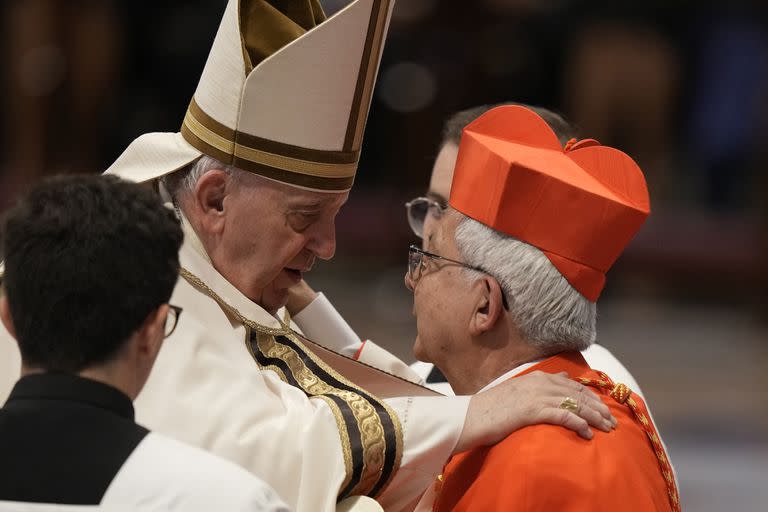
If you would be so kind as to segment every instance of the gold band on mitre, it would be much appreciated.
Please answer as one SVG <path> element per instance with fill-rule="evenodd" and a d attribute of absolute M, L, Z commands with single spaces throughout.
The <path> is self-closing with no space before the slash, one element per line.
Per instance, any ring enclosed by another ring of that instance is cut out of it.
<path fill-rule="evenodd" d="M 181 128 L 181 134 L 188 143 L 203 153 L 211 156 L 227 164 L 268 178 L 298 186 L 324 190 L 345 190 L 350 188 L 354 180 L 360 151 L 330 151 L 304 148 L 257 137 L 234 130 L 220 123 L 204 112 L 192 98 Z"/>

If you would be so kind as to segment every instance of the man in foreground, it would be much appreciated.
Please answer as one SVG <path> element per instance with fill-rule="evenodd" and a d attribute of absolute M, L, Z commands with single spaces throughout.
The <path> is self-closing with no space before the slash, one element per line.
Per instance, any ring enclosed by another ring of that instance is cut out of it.
<path fill-rule="evenodd" d="M 85 176 L 51 179 L 38 186 L 10 212 L 4 227 L 4 293 L 0 300 L 0 319 L 19 344 L 22 360 L 22 373 L 0 413 L 0 509 L 11 509 L 13 501 L 113 507 L 148 507 L 154 510 L 214 509 L 244 511 L 284 512 L 288 510 L 271 488 L 241 468 L 202 451 L 148 431 L 134 422 L 133 401 L 145 384 L 164 339 L 173 332 L 182 310 L 167 304 L 179 273 L 178 251 L 183 238 L 178 222 L 154 193 L 138 185 L 110 177 Z"/>
<path fill-rule="evenodd" d="M 375 496 L 388 511 L 407 509 L 424 491 L 453 452 L 498 441 L 509 432 L 532 423 L 549 422 L 592 436 L 587 420 L 598 429 L 610 430 L 614 424 L 607 408 L 585 387 L 561 376 L 536 375 L 473 397 L 435 397 L 430 391 L 329 352 L 296 332 L 281 311 L 289 290 L 318 258 L 331 258 L 335 250 L 335 218 L 353 182 L 376 71 L 393 2 L 386 0 L 355 0 L 328 21 L 316 1 L 230 0 L 180 133 L 147 133 L 132 143 L 107 172 L 155 185 L 182 221 L 186 239 L 180 253 L 182 270 L 171 300 L 186 310 L 175 333 L 158 357 L 155 370 L 136 403 L 138 419 L 151 428 L 233 460 L 275 487 L 282 499 L 298 511 L 333 511 L 338 500 L 357 495 Z M 580 405 L 576 413 L 557 407 L 564 396 L 574 396 Z"/>
<path fill-rule="evenodd" d="M 598 432 L 590 444 L 570 434 L 540 424 L 513 433 L 495 446 L 472 449 L 451 458 L 432 495 L 425 495 L 419 510 L 447 511 L 557 510 L 582 511 L 631 509 L 638 511 L 680 510 L 679 497 L 671 467 L 642 399 L 625 386 L 586 362 L 580 352 L 595 342 L 596 334 L 596 302 L 605 283 L 605 274 L 649 214 L 648 194 L 642 172 L 627 155 L 591 140 L 571 141 L 564 148 L 546 122 L 532 111 L 518 105 L 492 109 L 467 126 L 461 141 L 448 208 L 425 238 L 426 250 L 411 246 L 406 284 L 413 292 L 418 334 L 414 349 L 417 356 L 438 366 L 458 394 L 480 393 L 533 371 L 567 372 L 571 378 L 595 388 L 620 422 L 616 431 L 608 436 Z M 573 407 L 571 398 L 565 398 L 562 407 Z"/>

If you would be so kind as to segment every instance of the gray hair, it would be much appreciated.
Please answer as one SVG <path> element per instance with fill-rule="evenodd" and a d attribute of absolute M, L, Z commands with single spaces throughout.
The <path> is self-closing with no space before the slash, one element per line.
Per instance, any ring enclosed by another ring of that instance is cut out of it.
<path fill-rule="evenodd" d="M 225 171 L 233 180 L 241 180 L 247 172 L 227 164 L 207 155 L 204 155 L 188 166 L 163 177 L 163 182 L 166 188 L 173 199 L 177 200 L 180 195 L 193 191 L 199 179 L 207 172 L 213 169 L 219 169 Z"/>
<path fill-rule="evenodd" d="M 484 269 L 497 279 L 507 298 L 513 318 L 524 339 L 547 355 L 565 351 L 581 351 L 596 341 L 596 304 L 587 299 L 574 289 L 540 250 L 528 244 L 501 233 L 461 213 L 462 218 L 455 231 L 455 239 L 459 252 L 467 264 Z"/>

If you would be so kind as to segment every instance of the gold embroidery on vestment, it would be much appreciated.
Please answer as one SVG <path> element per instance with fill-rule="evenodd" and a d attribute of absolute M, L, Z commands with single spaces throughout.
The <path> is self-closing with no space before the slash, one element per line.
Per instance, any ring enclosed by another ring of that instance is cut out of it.
<path fill-rule="evenodd" d="M 276 341 L 274 337 L 269 335 L 258 335 L 257 340 L 260 350 L 266 357 L 279 359 L 285 362 L 299 386 L 309 396 L 337 396 L 348 404 L 357 424 L 361 437 L 363 456 L 363 466 L 360 479 L 349 494 L 354 495 L 367 494 L 378 482 L 384 465 L 387 447 L 384 436 L 384 428 L 375 408 L 369 401 L 356 392 L 337 388 L 321 379 L 307 367 L 304 361 L 294 349 Z M 333 375 L 333 369 L 322 368 L 338 380 L 352 387 L 356 387 L 346 381 L 339 375 Z M 336 416 L 340 432 L 346 432 L 346 423 L 342 417 Z M 298 338 L 288 334 L 287 338 L 301 348 L 304 348 Z M 334 403 L 329 397 L 328 402 Z M 308 357 L 312 358 L 311 354 L 307 353 Z"/>
<path fill-rule="evenodd" d="M 378 495 L 386 488 L 401 462 L 403 447 L 402 427 L 396 414 L 387 403 L 368 393 L 342 376 L 305 347 L 298 337 L 285 322 L 279 329 L 264 326 L 245 317 L 234 307 L 228 304 L 196 276 L 182 267 L 181 276 L 197 289 L 212 298 L 228 313 L 246 326 L 246 347 L 260 368 L 274 370 L 285 383 L 291 383 L 282 369 L 274 365 L 260 365 L 251 342 L 254 331 L 259 351 L 266 357 L 283 361 L 301 390 L 309 396 L 321 399 L 328 404 L 335 418 L 339 432 L 346 472 L 346 477 L 341 489 L 345 489 L 351 482 L 354 469 L 358 464 L 362 465 L 360 478 L 346 495 L 368 495 L 378 486 Z M 347 430 L 348 425 L 339 406 L 330 396 L 336 396 L 347 404 L 355 420 L 354 426 L 360 433 L 362 452 L 362 460 L 356 462 Z M 300 355 L 292 347 L 278 342 L 274 336 L 282 336 L 294 343 L 304 355 L 336 381 L 352 390 L 341 389 L 323 380 L 310 369 Z M 384 426 L 375 405 L 381 407 L 392 422 L 395 436 L 395 446 L 387 446 Z M 386 481 L 380 482 L 383 475 L 386 455 L 394 449 L 394 463 Z M 371 401 L 364 397 L 361 393 L 369 394 Z"/>

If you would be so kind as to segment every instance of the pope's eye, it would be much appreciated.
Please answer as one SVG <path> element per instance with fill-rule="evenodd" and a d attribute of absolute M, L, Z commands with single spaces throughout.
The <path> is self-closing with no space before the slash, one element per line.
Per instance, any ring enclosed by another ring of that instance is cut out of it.
<path fill-rule="evenodd" d="M 288 222 L 293 229 L 298 232 L 302 232 L 311 226 L 316 221 L 320 214 L 316 212 L 298 212 L 290 212 L 287 217 Z"/>

